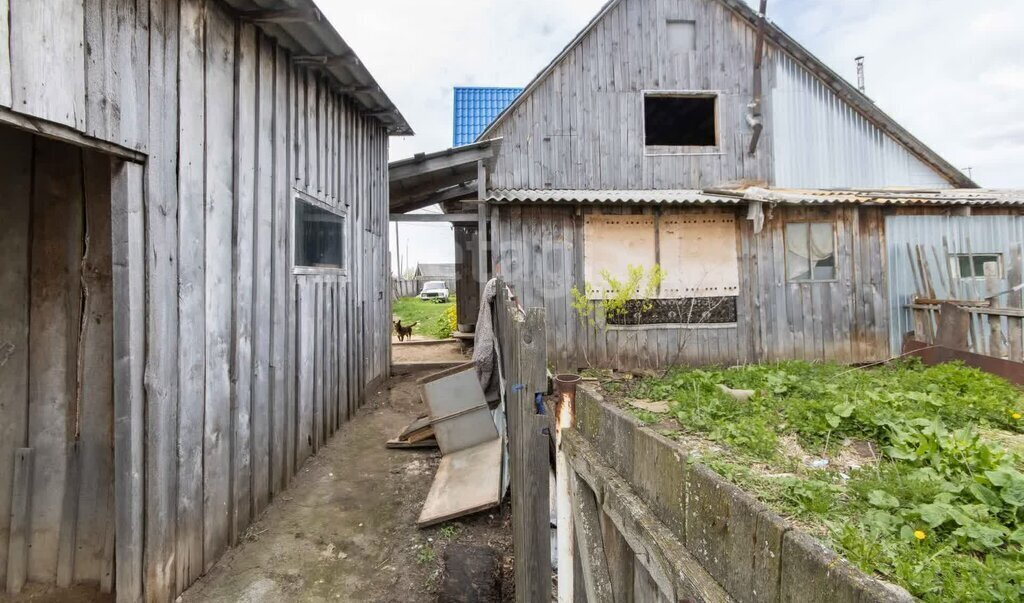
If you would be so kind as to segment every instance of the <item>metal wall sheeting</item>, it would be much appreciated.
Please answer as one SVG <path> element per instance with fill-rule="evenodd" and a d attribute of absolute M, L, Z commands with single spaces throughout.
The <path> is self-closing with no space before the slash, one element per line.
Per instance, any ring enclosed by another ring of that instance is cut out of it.
<path fill-rule="evenodd" d="M 913 322 L 909 311 L 904 307 L 916 292 L 916 288 L 907 246 L 924 245 L 931 281 L 938 297 L 963 296 L 966 292 L 956 292 L 952 295 L 941 284 L 948 281 L 943 236 L 948 240 L 949 253 L 1003 253 L 1004 267 L 1009 258 L 1011 245 L 1024 241 L 1024 216 L 964 216 L 914 215 L 909 216 L 887 216 L 886 221 L 886 243 L 888 259 L 888 283 L 891 320 L 890 337 L 891 350 L 894 355 L 899 353 L 903 334 L 913 329 Z M 979 292 L 984 290 L 983 284 L 979 283 Z"/>
<path fill-rule="evenodd" d="M 816 77 L 785 53 L 777 52 L 774 56 L 775 84 L 770 94 L 770 124 L 774 153 L 774 187 L 815 188 L 914 186 L 945 189 L 952 185 L 937 171 L 923 162 L 840 99 Z"/>

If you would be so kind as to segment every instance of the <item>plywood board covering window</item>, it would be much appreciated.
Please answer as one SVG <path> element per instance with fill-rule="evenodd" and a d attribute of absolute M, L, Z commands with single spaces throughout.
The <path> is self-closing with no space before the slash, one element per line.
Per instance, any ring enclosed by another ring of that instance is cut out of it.
<path fill-rule="evenodd" d="M 737 296 L 739 287 L 739 274 L 735 217 L 731 214 L 721 213 L 695 214 L 664 215 L 660 222 L 660 263 L 665 272 L 659 297 L 663 299 L 683 298 Z"/>
<path fill-rule="evenodd" d="M 606 270 L 613 278 L 623 281 L 627 279 L 629 266 L 641 266 L 646 271 L 656 264 L 654 217 L 641 215 L 619 216 L 589 215 L 584 219 L 585 256 L 584 261 L 586 282 L 591 285 L 596 298 L 602 298 L 610 292 L 605 288 L 607 284 L 601 273 Z"/>
<path fill-rule="evenodd" d="M 835 241 L 834 225 L 830 222 L 794 222 L 785 224 L 786 269 L 789 282 L 831 281 L 836 279 Z"/>

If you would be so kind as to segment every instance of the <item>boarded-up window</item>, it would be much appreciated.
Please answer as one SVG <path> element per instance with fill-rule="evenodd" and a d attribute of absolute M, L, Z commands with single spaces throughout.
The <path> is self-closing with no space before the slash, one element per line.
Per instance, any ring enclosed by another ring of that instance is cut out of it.
<path fill-rule="evenodd" d="M 662 283 L 660 297 L 665 299 L 678 298 L 737 296 L 739 286 L 736 227 L 734 214 L 723 213 L 676 214 L 663 217 L 660 222 L 660 250 L 661 266 L 667 272 Z"/>
<path fill-rule="evenodd" d="M 680 53 L 694 51 L 696 50 L 696 32 L 695 21 L 670 19 L 666 23 L 668 48 L 673 53 Z"/>
<path fill-rule="evenodd" d="M 788 280 L 792 282 L 809 281 L 828 281 L 836 279 L 835 242 L 834 225 L 829 222 L 799 222 L 785 224 L 786 267 Z"/>
<path fill-rule="evenodd" d="M 610 292 L 606 287 L 606 282 L 601 273 L 606 270 L 611 277 L 620 281 L 627 281 L 629 265 L 650 269 L 656 264 L 654 225 L 654 218 L 650 216 L 635 215 L 623 216 L 588 215 L 584 221 L 585 253 L 585 279 L 594 289 L 593 293 L 598 298 L 603 298 Z"/>
<path fill-rule="evenodd" d="M 344 268 L 343 238 L 344 234 L 344 220 L 343 216 L 301 199 L 296 199 L 295 208 L 295 265 L 299 267 L 328 268 Z"/>

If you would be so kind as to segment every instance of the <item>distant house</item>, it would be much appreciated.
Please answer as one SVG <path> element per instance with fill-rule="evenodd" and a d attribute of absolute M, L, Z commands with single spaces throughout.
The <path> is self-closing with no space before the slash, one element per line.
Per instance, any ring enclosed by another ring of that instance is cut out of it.
<path fill-rule="evenodd" d="M 457 147 L 474 142 L 480 133 L 484 131 L 496 117 L 506 109 L 522 91 L 522 88 L 495 87 L 456 87 L 454 91 L 453 146 Z"/>
<path fill-rule="evenodd" d="M 419 280 L 451 280 L 456 278 L 456 270 L 455 263 L 421 263 L 417 265 L 414 277 Z"/>

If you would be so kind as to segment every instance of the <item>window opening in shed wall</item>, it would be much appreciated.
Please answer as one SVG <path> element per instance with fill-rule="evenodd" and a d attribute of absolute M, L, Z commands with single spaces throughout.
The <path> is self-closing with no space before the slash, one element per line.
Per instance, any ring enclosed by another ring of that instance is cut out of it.
<path fill-rule="evenodd" d="M 976 278 L 981 279 L 985 277 L 984 266 L 987 263 L 994 263 L 998 266 L 996 276 L 999 278 L 1004 278 L 1002 254 L 984 253 L 982 254 L 957 254 L 953 255 L 953 266 L 958 278 Z"/>
<path fill-rule="evenodd" d="M 717 97 L 713 95 L 698 95 L 644 95 L 645 146 L 668 146 L 717 147 Z"/>
<path fill-rule="evenodd" d="M 344 267 L 344 217 L 339 214 L 329 211 L 302 199 L 296 199 L 295 210 L 295 265 L 301 267 L 324 268 L 336 268 L 340 269 Z"/>
<path fill-rule="evenodd" d="M 786 267 L 789 282 L 830 281 L 836 279 L 835 244 L 834 224 L 827 222 L 793 222 L 785 225 Z"/>

